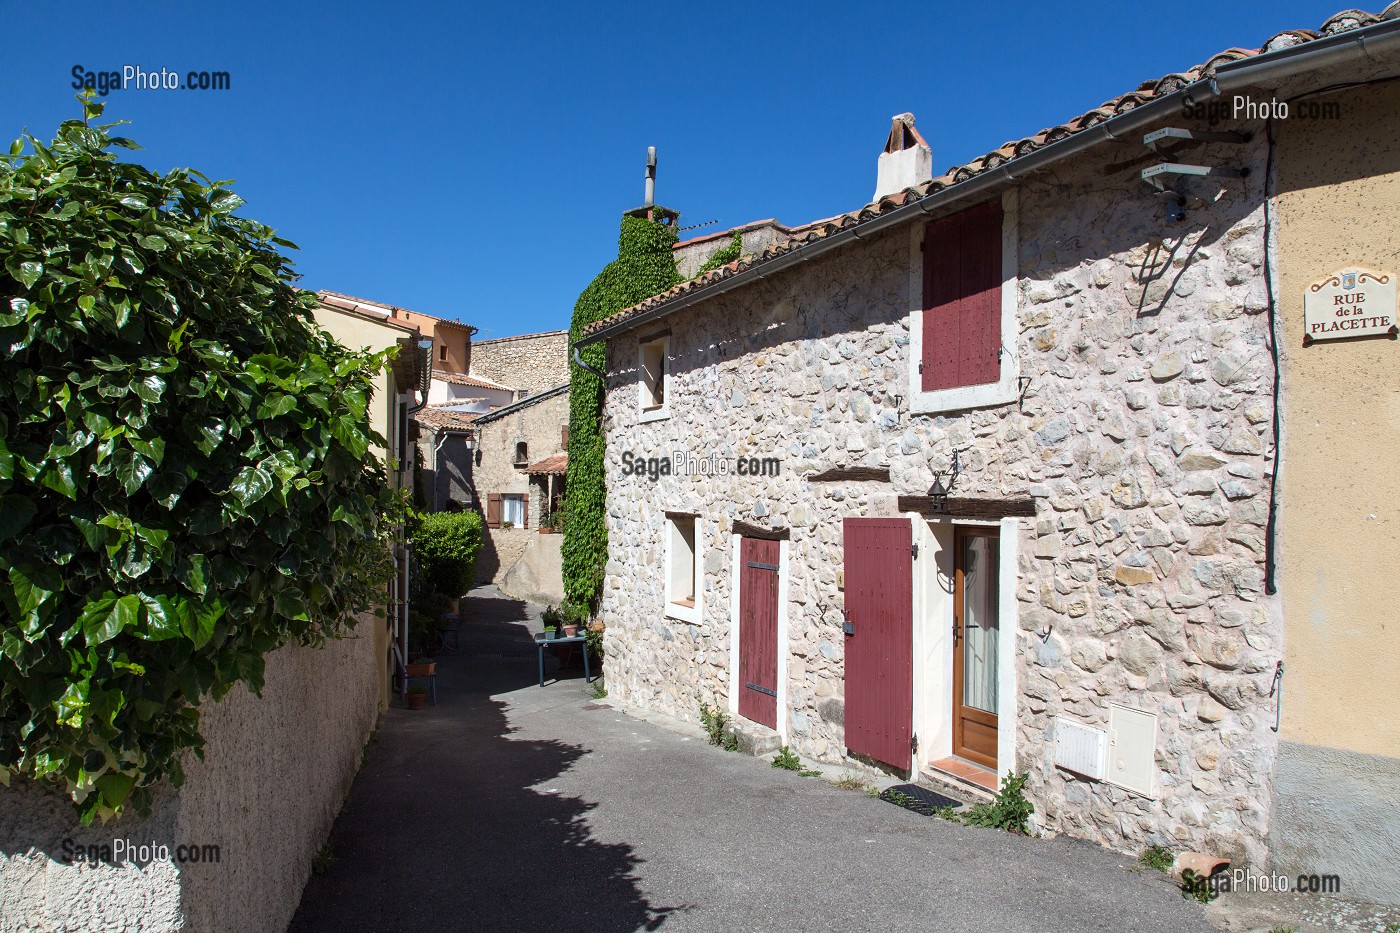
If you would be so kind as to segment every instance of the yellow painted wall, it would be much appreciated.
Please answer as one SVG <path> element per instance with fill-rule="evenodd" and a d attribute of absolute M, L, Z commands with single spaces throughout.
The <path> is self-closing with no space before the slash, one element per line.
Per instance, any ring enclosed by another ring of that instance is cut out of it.
<path fill-rule="evenodd" d="M 394 345 L 401 338 L 412 335 L 401 327 L 388 324 L 381 324 L 361 316 L 319 304 L 314 313 L 315 321 L 340 343 L 352 349 L 382 350 Z M 397 395 L 391 370 L 387 365 L 380 375 L 369 408 L 371 426 L 384 438 L 392 439 L 395 428 Z M 392 669 L 389 663 L 390 632 L 386 605 L 383 616 L 363 615 L 360 626 L 372 626 L 375 636 L 376 656 L 381 659 L 380 705 L 387 708 L 390 698 Z M 391 484 L 398 485 L 399 474 L 391 470 L 388 474 Z M 387 452 L 376 444 L 375 449 L 381 459 L 387 461 Z"/>
<path fill-rule="evenodd" d="M 1309 283 L 1349 265 L 1400 274 L 1400 84 L 1361 88 L 1323 98 L 1341 103 L 1341 120 L 1311 121 L 1296 119 L 1276 121 L 1279 310 L 1282 332 L 1284 443 L 1280 489 L 1280 586 L 1285 616 L 1285 688 L 1281 737 L 1288 741 L 1400 758 L 1400 719 L 1393 707 L 1400 681 L 1400 517 L 1400 342 L 1382 338 L 1320 342 L 1303 349 L 1303 292 Z"/>

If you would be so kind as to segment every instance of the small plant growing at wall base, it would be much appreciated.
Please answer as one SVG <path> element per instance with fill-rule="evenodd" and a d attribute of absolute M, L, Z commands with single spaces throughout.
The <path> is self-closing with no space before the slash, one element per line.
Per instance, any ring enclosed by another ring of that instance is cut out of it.
<path fill-rule="evenodd" d="M 1163 872 L 1169 871 L 1174 861 L 1174 853 L 1166 847 L 1158 845 L 1152 845 L 1143 850 L 1138 857 L 1139 867 L 1146 869 L 1153 869 Z"/>
<path fill-rule="evenodd" d="M 729 718 L 718 706 L 712 707 L 706 703 L 700 703 L 700 716 L 709 744 L 731 751 L 738 751 L 737 739 L 731 731 L 727 729 Z"/>
<path fill-rule="evenodd" d="M 1023 835 L 1030 835 L 1029 819 L 1034 812 L 1034 805 L 1024 796 L 1024 788 L 1030 774 L 1015 775 L 1009 772 L 1003 777 L 1001 788 L 991 802 L 979 804 L 971 808 L 962 819 L 969 825 L 1000 829 Z"/>

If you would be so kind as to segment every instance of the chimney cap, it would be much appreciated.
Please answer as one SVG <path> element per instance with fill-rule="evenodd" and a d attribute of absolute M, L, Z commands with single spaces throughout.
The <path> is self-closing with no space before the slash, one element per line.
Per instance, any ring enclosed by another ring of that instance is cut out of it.
<path fill-rule="evenodd" d="M 915 128 L 915 118 L 912 113 L 906 112 L 892 116 L 892 125 L 884 151 L 888 154 L 918 147 L 930 148 L 922 136 Z"/>

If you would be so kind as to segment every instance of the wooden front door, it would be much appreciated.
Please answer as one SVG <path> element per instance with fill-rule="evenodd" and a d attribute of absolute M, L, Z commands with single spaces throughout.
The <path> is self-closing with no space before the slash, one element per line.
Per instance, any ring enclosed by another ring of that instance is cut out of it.
<path fill-rule="evenodd" d="M 905 770 L 910 767 L 912 755 L 912 524 L 904 518 L 848 518 L 844 520 L 845 648 L 845 744 L 851 751 Z"/>
<path fill-rule="evenodd" d="M 999 542 L 997 529 L 958 527 L 955 534 L 953 715 L 953 751 L 956 756 L 997 769 L 998 700 L 999 582 Z"/>
<path fill-rule="evenodd" d="M 739 597 L 740 603 L 739 714 L 749 720 L 777 729 L 778 642 L 778 581 L 780 554 L 780 541 L 742 537 L 740 547 L 740 568 Z"/>

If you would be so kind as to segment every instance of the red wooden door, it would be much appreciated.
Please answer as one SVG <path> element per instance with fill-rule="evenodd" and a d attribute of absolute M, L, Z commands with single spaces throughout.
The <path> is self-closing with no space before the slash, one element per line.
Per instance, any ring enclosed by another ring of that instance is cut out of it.
<path fill-rule="evenodd" d="M 912 528 L 910 520 L 901 518 L 847 518 L 844 522 L 845 635 L 845 740 L 848 750 L 902 768 L 910 768 L 912 751 Z"/>
<path fill-rule="evenodd" d="M 777 691 L 778 669 L 777 634 L 780 541 L 742 537 L 740 553 L 740 607 L 739 712 L 742 717 L 777 729 Z"/>

